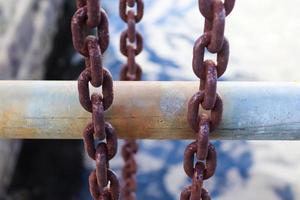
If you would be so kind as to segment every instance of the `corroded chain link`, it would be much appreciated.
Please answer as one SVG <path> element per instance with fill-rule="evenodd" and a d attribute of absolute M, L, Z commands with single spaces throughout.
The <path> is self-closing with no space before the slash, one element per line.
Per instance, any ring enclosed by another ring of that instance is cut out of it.
<path fill-rule="evenodd" d="M 215 172 L 217 164 L 217 154 L 214 146 L 209 141 L 209 133 L 215 130 L 218 126 L 222 119 L 223 105 L 222 100 L 217 93 L 217 78 L 223 75 L 227 67 L 229 56 L 229 45 L 228 40 L 224 37 L 225 19 L 227 15 L 231 12 L 235 4 L 235 0 L 224 0 L 224 2 L 220 0 L 198 0 L 200 13 L 205 17 L 204 33 L 196 40 L 193 51 L 193 60 L 192 62 L 194 74 L 200 79 L 200 84 L 199 91 L 193 95 L 189 101 L 188 106 L 187 121 L 196 134 L 196 141 L 193 142 L 186 147 L 184 155 L 184 164 L 183 164 L 185 172 L 192 180 L 192 184 L 183 190 L 180 197 L 181 200 L 210 200 L 211 198 L 207 190 L 203 188 L 203 182 L 213 176 Z M 210 53 L 217 53 L 217 60 L 216 64 L 213 60 L 204 60 L 205 47 Z M 210 111 L 210 116 L 201 112 L 199 115 L 199 110 L 200 104 L 203 109 Z"/>
<path fill-rule="evenodd" d="M 141 21 L 144 13 L 144 4 L 142 0 L 119 0 L 119 12 L 120 16 L 127 25 L 127 29 L 121 33 L 120 44 L 120 50 L 123 55 L 127 57 L 127 63 L 123 65 L 120 74 L 120 79 L 124 81 L 137 81 L 141 80 L 142 74 L 142 69 L 138 63 L 136 62 L 135 57 L 142 51 L 143 47 L 143 38 L 141 34 L 136 30 L 136 24 Z M 122 189 L 122 199 L 127 200 L 132 200 L 136 199 L 136 180 L 137 164 L 135 159 L 135 155 L 138 150 L 138 143 L 134 140 L 125 140 L 125 143 L 122 148 L 122 156 L 124 160 L 125 164 L 122 171 L 123 182 Z"/>
<path fill-rule="evenodd" d="M 117 135 L 112 125 L 104 120 L 104 113 L 111 105 L 113 101 L 113 81 L 110 73 L 102 64 L 102 55 L 108 47 L 109 41 L 109 34 L 108 19 L 106 13 L 102 8 L 99 0 L 77 0 L 77 10 L 72 19 L 71 25 L 73 44 L 76 50 L 85 57 L 85 68 L 80 75 L 78 79 L 78 85 L 79 99 L 80 103 L 84 109 L 92 114 L 92 122 L 88 123 L 83 134 L 85 148 L 87 153 L 96 163 L 96 169 L 89 175 L 89 182 L 90 192 L 94 200 L 118 200 L 120 191 L 118 178 L 114 172 L 109 167 L 109 161 L 114 157 L 117 152 Z M 89 83 L 96 88 L 102 87 L 102 93 L 96 92 L 90 96 Z M 93 32 L 93 29 L 96 29 L 97 35 L 89 35 L 88 33 Z"/>
<path fill-rule="evenodd" d="M 138 145 L 136 141 L 134 140 L 125 140 L 125 142 L 123 146 L 122 147 L 122 156 L 125 163 L 125 164 L 122 171 L 123 182 L 122 189 L 122 199 L 127 200 L 135 200 L 136 198 L 136 193 L 137 185 L 136 178 L 137 168 L 137 164 L 135 158 L 135 154 L 137 153 L 138 149 Z"/>
<path fill-rule="evenodd" d="M 121 33 L 120 44 L 120 50 L 123 55 L 127 57 L 127 63 L 122 67 L 120 77 L 121 80 L 136 81 L 141 80 L 142 70 L 139 64 L 135 62 L 135 57 L 140 54 L 143 48 L 143 38 L 141 34 L 136 30 L 136 24 L 142 19 L 144 12 L 144 4 L 142 0 L 120 0 L 119 7 L 119 12 L 121 17 L 123 21 L 127 23 L 127 29 Z M 133 9 L 136 8 L 136 12 L 135 9 Z"/>

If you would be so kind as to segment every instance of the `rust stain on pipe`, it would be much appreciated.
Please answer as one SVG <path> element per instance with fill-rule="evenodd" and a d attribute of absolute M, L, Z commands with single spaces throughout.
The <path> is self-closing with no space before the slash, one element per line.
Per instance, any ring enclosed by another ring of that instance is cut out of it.
<path fill-rule="evenodd" d="M 0 138 L 45 138 L 70 139 L 81 138 L 81 134 L 85 125 L 90 119 L 90 114 L 80 107 L 77 95 L 77 85 L 75 81 L 0 81 Z M 300 139 L 300 95 L 300 83 L 244 82 L 220 82 L 218 89 L 225 105 L 223 119 L 219 128 L 210 136 L 215 139 L 273 139 L 296 140 Z M 115 81 L 116 94 L 113 106 L 106 112 L 106 118 L 116 127 L 120 138 L 173 139 L 190 139 L 194 137 L 193 132 L 186 122 L 186 113 L 187 103 L 191 95 L 198 89 L 197 82 L 121 82 Z"/>

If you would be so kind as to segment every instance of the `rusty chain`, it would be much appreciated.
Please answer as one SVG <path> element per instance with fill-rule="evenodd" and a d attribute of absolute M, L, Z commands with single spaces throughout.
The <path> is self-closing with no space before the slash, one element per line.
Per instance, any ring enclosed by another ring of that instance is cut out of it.
<path fill-rule="evenodd" d="M 79 77 L 78 81 L 79 99 L 81 104 L 87 111 L 92 113 L 92 122 L 88 124 L 84 132 L 84 143 L 89 156 L 96 161 L 96 170 L 92 172 L 89 178 L 90 191 L 94 199 L 119 199 L 119 182 L 113 171 L 109 169 L 108 161 L 114 157 L 117 151 L 117 137 L 114 129 L 109 123 L 104 121 L 104 111 L 109 108 L 113 100 L 113 86 L 111 74 L 102 66 L 102 53 L 107 49 L 109 41 L 108 22 L 105 11 L 101 9 L 99 0 L 77 0 L 78 9 L 72 18 L 72 31 L 74 48 L 86 58 L 86 68 Z M 231 0 L 224 1 L 218 0 L 198 0 L 200 12 L 205 18 L 204 34 L 195 42 L 193 54 L 193 71 L 200 79 L 200 89 L 189 101 L 187 118 L 190 125 L 197 134 L 196 141 L 187 146 L 184 155 L 184 169 L 186 173 L 192 180 L 192 184 L 183 190 L 180 199 L 205 200 L 211 199 L 208 191 L 203 188 L 203 181 L 214 175 L 217 164 L 217 156 L 215 148 L 209 141 L 209 133 L 215 130 L 222 118 L 223 105 L 220 96 L 216 93 L 217 85 L 217 80 L 225 71 L 228 63 L 229 53 L 229 43 L 224 36 L 225 18 L 233 9 L 235 1 Z M 136 64 L 135 57 L 143 50 L 143 38 L 136 30 L 136 24 L 143 18 L 143 0 L 120 0 L 120 16 L 127 23 L 128 27 L 121 35 L 120 46 L 121 53 L 127 57 L 127 63 L 121 68 L 121 80 L 129 80 L 134 81 L 141 80 L 142 71 L 140 65 Z M 123 199 L 135 199 L 136 182 L 135 177 L 137 166 L 134 156 L 138 148 L 136 140 L 127 140 L 122 149 L 122 155 L 125 161 L 125 166 L 123 170 L 124 185 L 122 189 Z M 212 53 L 217 53 L 217 63 L 211 60 L 204 60 L 204 52 L 205 48 Z M 102 87 L 102 94 L 94 93 L 90 96 L 88 82 L 95 87 Z M 210 116 L 198 113 L 200 104 L 203 109 L 211 111 Z M 87 29 L 97 28 L 97 36 L 87 34 Z M 99 144 L 94 146 L 95 139 L 99 140 Z M 137 12 L 133 11 L 136 6 Z M 102 141 L 106 138 L 106 143 Z M 197 160 L 195 164 L 195 155 Z"/>
<path fill-rule="evenodd" d="M 123 55 L 127 57 L 127 63 L 123 65 L 120 75 L 120 79 L 126 81 L 137 81 L 141 80 L 142 70 L 139 64 L 135 61 L 135 57 L 140 54 L 143 48 L 143 38 L 141 34 L 136 30 L 136 23 L 140 22 L 143 16 L 144 10 L 144 4 L 142 0 L 120 0 L 119 5 L 119 12 L 120 16 L 127 25 L 127 29 L 121 33 L 120 42 L 120 50 Z M 136 11 L 133 10 L 136 6 Z"/>
<path fill-rule="evenodd" d="M 209 133 L 215 130 L 218 126 L 222 119 L 223 105 L 221 97 L 217 93 L 217 79 L 225 73 L 229 58 L 229 42 L 224 36 L 225 20 L 226 16 L 231 12 L 235 4 L 235 0 L 198 0 L 200 13 L 205 17 L 204 31 L 203 35 L 198 38 L 194 44 L 192 65 L 194 73 L 200 80 L 200 84 L 199 91 L 193 95 L 189 101 L 188 106 L 187 121 L 196 134 L 196 140 L 187 146 L 184 153 L 184 161 L 183 165 L 185 173 L 192 179 L 192 184 L 184 189 L 181 193 L 180 200 L 210 200 L 211 198 L 207 190 L 203 188 L 203 182 L 214 175 L 217 165 L 217 154 L 214 146 L 209 141 Z M 205 47 L 211 53 L 217 53 L 217 60 L 216 64 L 213 60 L 204 60 Z M 199 113 L 200 104 L 203 109 L 210 111 L 210 116 L 203 113 Z"/>
<path fill-rule="evenodd" d="M 109 32 L 108 19 L 106 13 L 101 7 L 101 2 L 98 0 L 77 0 L 77 10 L 73 16 L 71 24 L 72 36 L 73 43 L 75 50 L 85 57 L 85 68 L 80 75 L 78 79 L 78 85 L 79 99 L 80 103 L 84 109 L 92 114 L 92 122 L 88 123 L 83 133 L 84 145 L 87 153 L 91 159 L 95 160 L 96 164 L 96 169 L 89 175 L 89 184 L 90 192 L 94 200 L 118 200 L 120 191 L 118 178 L 114 172 L 109 167 L 109 161 L 114 157 L 117 152 L 117 135 L 112 125 L 104 120 L 104 113 L 111 105 L 113 101 L 113 81 L 110 73 L 102 64 L 102 55 L 108 47 L 109 43 Z M 89 83 L 96 88 L 102 87 L 102 93 L 96 92 L 90 96 Z M 96 28 L 97 35 L 88 34 L 93 32 Z"/>
<path fill-rule="evenodd" d="M 120 16 L 125 23 L 127 23 L 127 29 L 121 33 L 120 42 L 120 50 L 123 55 L 127 57 L 127 63 L 123 65 L 120 74 L 120 80 L 127 81 L 137 81 L 141 80 L 142 74 L 142 70 L 141 66 L 137 63 L 135 57 L 140 54 L 143 48 L 143 38 L 141 34 L 136 30 L 136 24 L 141 21 L 144 13 L 144 5 L 143 0 L 119 0 L 119 12 Z M 136 182 L 137 164 L 135 159 L 135 155 L 138 150 L 138 145 L 136 140 L 126 140 L 122 148 L 122 156 L 125 163 L 122 172 L 123 181 L 122 190 L 122 199 L 127 200 L 132 200 L 136 199 L 136 190 L 137 186 Z"/>

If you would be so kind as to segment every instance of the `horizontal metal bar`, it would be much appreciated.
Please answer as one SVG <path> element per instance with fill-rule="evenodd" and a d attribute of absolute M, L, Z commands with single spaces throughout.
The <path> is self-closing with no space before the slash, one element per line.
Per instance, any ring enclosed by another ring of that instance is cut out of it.
<path fill-rule="evenodd" d="M 82 109 L 78 101 L 77 86 L 76 81 L 0 81 L 0 138 L 49 138 L 72 139 L 81 138 L 83 128 L 91 118 L 91 114 Z M 300 140 L 300 83 L 246 82 L 219 82 L 218 90 L 223 100 L 224 106 L 223 120 L 219 128 L 210 135 L 214 139 L 257 140 Z M 198 88 L 198 82 L 119 82 L 114 82 L 115 97 L 113 105 L 106 113 L 106 119 L 114 125 L 120 138 L 157 139 L 189 139 L 194 138 L 194 134 L 186 122 L 187 101 Z"/>

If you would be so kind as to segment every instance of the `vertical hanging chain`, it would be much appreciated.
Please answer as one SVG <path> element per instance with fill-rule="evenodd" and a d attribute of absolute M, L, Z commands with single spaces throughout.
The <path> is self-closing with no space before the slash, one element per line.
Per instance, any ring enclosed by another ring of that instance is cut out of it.
<path fill-rule="evenodd" d="M 141 34 L 136 30 L 136 23 L 140 22 L 143 16 L 144 12 L 144 4 L 142 0 L 120 0 L 119 6 L 119 10 L 120 16 L 127 25 L 127 29 L 121 33 L 120 44 L 120 50 L 123 55 L 127 57 L 127 63 L 122 67 L 120 75 L 120 79 L 126 81 L 137 81 L 141 80 L 142 70 L 139 64 L 135 62 L 135 57 L 140 54 L 143 48 L 143 38 Z M 133 10 L 136 6 L 136 12 Z"/>
<path fill-rule="evenodd" d="M 187 121 L 196 134 L 196 140 L 187 146 L 184 153 L 184 161 L 183 165 L 185 172 L 192 180 L 192 184 L 184 189 L 181 194 L 180 200 L 207 200 L 211 199 L 207 190 L 203 188 L 203 182 L 213 176 L 215 172 L 217 164 L 217 154 L 214 146 L 209 140 L 209 134 L 217 128 L 222 119 L 223 106 L 221 98 L 217 93 L 217 80 L 226 70 L 229 58 L 229 45 L 228 40 L 224 37 L 225 19 L 227 15 L 231 12 L 235 4 L 235 0 L 224 0 L 224 2 L 220 0 L 198 0 L 200 13 L 205 17 L 204 33 L 196 41 L 193 50 L 193 62 L 192 60 L 193 71 L 200 80 L 200 84 L 199 91 L 190 98 L 188 105 Z M 210 53 L 217 53 L 217 60 L 216 64 L 213 60 L 204 60 L 205 47 Z M 201 105 L 203 109 L 210 111 L 210 116 L 203 113 L 199 113 L 199 106 Z"/>
<path fill-rule="evenodd" d="M 141 34 L 136 30 L 136 24 L 141 21 L 144 13 L 144 4 L 142 0 L 119 0 L 119 12 L 120 16 L 127 25 L 127 29 L 121 33 L 120 44 L 120 50 L 123 55 L 127 57 L 127 63 L 123 65 L 120 74 L 120 79 L 124 81 L 137 81 L 141 80 L 142 72 L 140 65 L 136 62 L 135 57 L 140 54 L 143 48 L 143 38 Z M 122 199 L 127 200 L 132 200 L 136 199 L 136 190 L 137 186 L 136 182 L 137 164 L 135 159 L 135 155 L 138 150 L 138 145 L 136 140 L 126 140 L 122 148 L 122 156 L 125 164 L 122 171 L 123 182 L 122 189 Z"/>
<path fill-rule="evenodd" d="M 102 55 L 108 47 L 109 41 L 109 28 L 107 15 L 102 8 L 99 0 L 77 0 L 77 10 L 72 19 L 71 26 L 74 49 L 85 57 L 85 68 L 80 75 L 78 79 L 78 85 L 79 99 L 80 103 L 84 109 L 92 114 L 92 122 L 88 123 L 83 134 L 84 143 L 87 154 L 96 162 L 96 169 L 89 175 L 89 184 L 90 192 L 94 200 L 118 200 L 119 196 L 119 182 L 117 176 L 109 167 L 109 161 L 114 157 L 117 152 L 117 136 L 115 130 L 112 125 L 104 120 L 104 113 L 111 105 L 113 101 L 113 81 L 110 73 L 102 64 Z M 89 83 L 96 88 L 102 87 L 102 93 L 96 92 L 90 96 Z M 88 33 L 92 33 L 96 29 L 96 35 L 88 35 Z"/>

